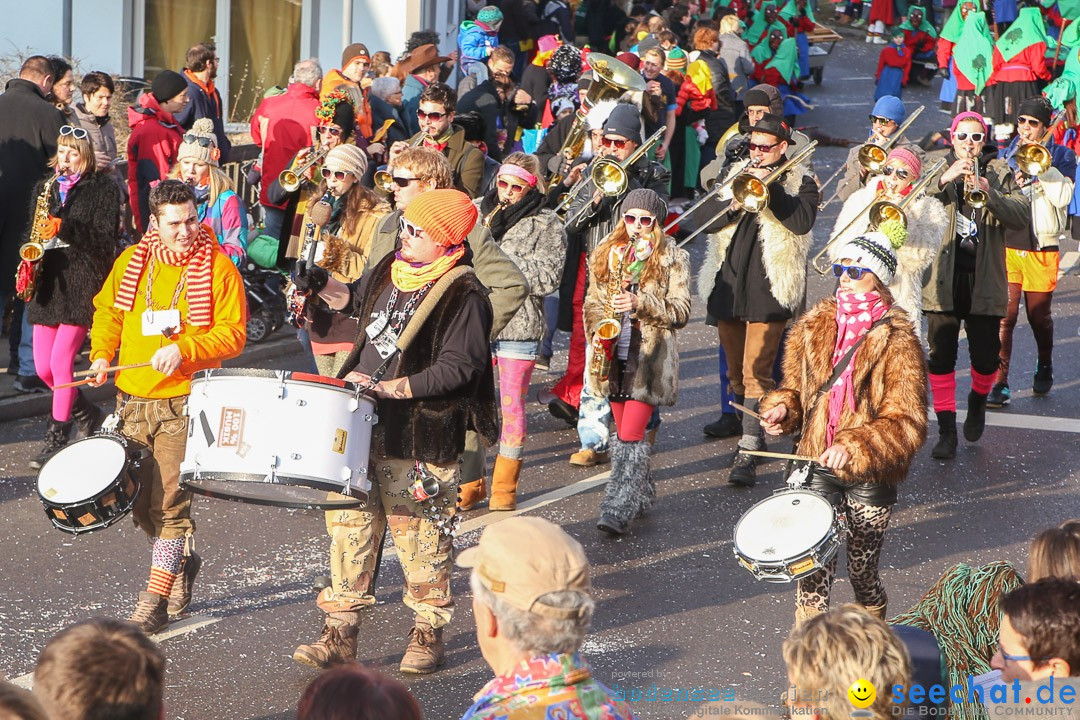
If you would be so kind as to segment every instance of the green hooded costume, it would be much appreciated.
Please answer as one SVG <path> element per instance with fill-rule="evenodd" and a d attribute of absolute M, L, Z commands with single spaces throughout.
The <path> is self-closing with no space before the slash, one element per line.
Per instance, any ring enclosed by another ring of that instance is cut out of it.
<path fill-rule="evenodd" d="M 785 25 L 778 21 L 767 23 L 765 19 L 765 8 L 771 6 L 776 7 L 776 3 L 771 1 L 763 4 L 761 9 L 755 16 L 754 21 L 744 34 L 743 38 L 748 44 L 752 46 L 756 45 L 764 39 L 768 37 L 769 32 L 773 29 L 779 29 L 786 37 L 787 33 L 787 29 Z"/>
<path fill-rule="evenodd" d="M 773 58 L 765 67 L 768 68 L 774 68 L 779 71 L 785 83 L 790 83 L 797 75 L 798 55 L 797 44 L 795 38 L 788 38 L 782 41 Z"/>
<path fill-rule="evenodd" d="M 925 32 L 932 38 L 937 38 L 937 31 L 930 22 L 925 18 L 925 10 L 922 21 L 918 27 L 914 27 L 911 23 L 910 18 L 910 11 L 903 23 L 898 27 L 902 30 L 906 30 L 916 32 Z M 959 15 L 954 12 L 953 16 Z M 950 22 L 952 21 L 952 17 L 950 17 Z M 923 8 L 917 8 L 921 10 Z"/>
<path fill-rule="evenodd" d="M 943 28 L 940 37 L 954 44 L 958 43 L 965 25 L 965 21 L 962 16 L 961 9 L 964 4 L 972 4 L 974 8 L 978 6 L 969 0 L 963 0 L 950 16 Z"/>
<path fill-rule="evenodd" d="M 789 0 L 779 12 L 779 16 L 785 20 L 790 21 L 798 17 L 798 9 L 795 0 Z M 816 18 L 814 14 L 812 3 L 808 0 L 806 7 L 806 15 L 810 20 L 816 24 Z"/>
<path fill-rule="evenodd" d="M 1025 7 L 1019 11 L 1019 16 L 1010 26 L 1008 30 L 1000 36 L 995 46 L 1001 55 L 1004 61 L 1008 61 L 1032 45 L 1046 42 L 1047 37 L 1041 11 L 1035 7 Z"/>
<path fill-rule="evenodd" d="M 992 71 L 992 60 L 993 46 L 985 14 L 981 12 L 971 12 L 964 24 L 964 28 L 959 40 L 953 50 L 953 56 L 957 69 L 974 85 L 976 94 L 981 94 L 985 88 Z"/>
<path fill-rule="evenodd" d="M 1044 90 L 1044 94 L 1054 107 L 1060 111 L 1066 102 L 1075 98 L 1080 87 L 1080 46 L 1069 49 L 1063 73 L 1060 77 L 1051 82 Z"/>

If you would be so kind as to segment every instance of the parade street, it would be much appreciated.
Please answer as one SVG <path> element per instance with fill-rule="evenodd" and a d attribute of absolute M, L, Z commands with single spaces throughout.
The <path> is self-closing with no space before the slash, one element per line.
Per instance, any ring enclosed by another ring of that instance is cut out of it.
<path fill-rule="evenodd" d="M 598 611 L 583 650 L 598 680 L 625 692 L 638 716 L 647 720 L 691 717 L 701 702 L 655 700 L 663 690 L 693 690 L 765 704 L 779 717 L 786 680 L 780 647 L 793 622 L 794 586 L 759 583 L 735 561 L 732 529 L 741 514 L 782 486 L 782 461 L 764 464 L 752 489 L 732 487 L 725 482 L 736 439 L 711 440 L 700 429 L 718 416 L 717 334 L 704 324 L 704 307 L 695 295 L 691 323 L 678 336 L 681 360 L 679 402 L 663 410 L 653 461 L 659 495 L 649 515 L 619 539 L 595 529 L 607 467 L 574 468 L 566 460 L 578 448 L 576 433 L 534 401 L 529 403 L 528 432 L 517 512 L 549 518 L 582 542 L 590 559 Z M 1039 531 L 1080 515 L 1080 483 L 1075 452 L 1080 428 L 1080 281 L 1075 274 L 1075 242 L 1062 247 L 1064 276 L 1055 295 L 1055 385 L 1048 397 L 1032 397 L 1035 345 L 1023 313 L 1015 335 L 1011 406 L 989 413 L 987 431 L 977 446 L 962 441 L 955 461 L 930 460 L 936 424 L 901 490 L 880 563 L 891 616 L 907 610 L 952 564 L 1007 560 L 1025 572 L 1028 541 Z M 198 549 L 204 560 L 189 613 L 158 636 L 168 660 L 165 699 L 168 718 L 292 718 L 298 698 L 317 672 L 292 660 L 292 649 L 316 636 L 323 618 L 315 604 L 314 579 L 327 573 L 328 540 L 322 512 L 280 509 L 195 497 Z M 148 544 L 128 518 L 110 528 L 75 538 L 53 528 L 44 515 L 28 460 L 39 450 L 44 415 L 0 423 L 0 579 L 0 676 L 29 687 L 37 655 L 53 633 L 76 621 L 96 615 L 127 617 L 135 592 L 144 588 Z M 365 611 L 359 645 L 360 662 L 404 680 L 431 720 L 456 720 L 491 675 L 476 643 L 466 569 L 455 569 L 456 614 L 446 633 L 447 665 L 429 677 L 402 676 L 397 668 L 413 618 L 400 599 L 402 572 L 388 542 L 377 587 L 378 604 Z M 798 120 L 832 137 L 864 141 L 879 48 L 850 33 L 828 58 L 820 87 L 808 82 L 806 93 L 818 107 Z M 909 110 L 922 103 L 927 108 L 907 136 L 916 140 L 945 126 L 950 117 L 937 109 L 937 80 L 932 90 L 913 85 L 903 93 Z M 465 514 L 457 549 L 475 544 L 484 525 L 507 518 L 482 507 Z M 551 372 L 533 374 L 531 397 L 557 380 L 566 362 L 566 335 L 561 333 Z M 846 148 L 822 146 L 813 158 L 817 175 L 826 179 L 845 157 Z M 301 369 L 300 346 L 285 342 L 286 353 L 261 367 Z M 817 219 L 815 253 L 829 234 L 839 202 Z M 816 301 L 835 287 L 811 270 L 809 300 Z M 853 599 L 841 562 L 833 606 Z M 967 397 L 966 344 L 960 346 L 959 398 Z M 693 267 L 701 268 L 706 242 L 701 238 L 689 245 Z M 790 451 L 789 440 L 770 441 L 770 450 Z M 303 447 L 306 427 L 296 426 L 296 443 Z"/>

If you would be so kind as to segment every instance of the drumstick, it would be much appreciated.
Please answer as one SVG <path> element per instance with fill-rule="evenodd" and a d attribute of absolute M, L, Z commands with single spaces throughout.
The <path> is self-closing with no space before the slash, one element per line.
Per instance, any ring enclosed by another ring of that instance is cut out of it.
<path fill-rule="evenodd" d="M 733 402 L 728 402 L 732 407 L 754 418 L 754 419 L 763 420 L 762 416 L 746 407 L 740 404 Z"/>
<path fill-rule="evenodd" d="M 817 462 L 818 458 L 796 454 L 765 451 L 751 450 L 739 448 L 738 452 L 748 455 L 784 459 L 804 461 Z"/>
<path fill-rule="evenodd" d="M 73 373 L 73 377 L 80 377 L 95 376 L 102 372 L 107 373 L 117 372 L 117 371 L 147 367 L 151 365 L 150 361 L 141 363 L 132 364 L 108 367 L 100 370 L 86 370 Z"/>
<path fill-rule="evenodd" d="M 56 385 L 53 388 L 53 390 L 63 389 L 81 386 L 92 382 L 94 378 L 87 378 L 82 380 Z"/>

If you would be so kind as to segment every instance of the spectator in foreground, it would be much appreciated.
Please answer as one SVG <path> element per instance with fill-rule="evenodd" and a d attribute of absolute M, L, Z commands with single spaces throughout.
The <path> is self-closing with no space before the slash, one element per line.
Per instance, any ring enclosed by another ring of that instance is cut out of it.
<path fill-rule="evenodd" d="M 590 668 L 579 652 L 596 606 L 591 594 L 589 563 L 581 545 L 561 528 L 542 518 L 517 516 L 486 527 L 478 545 L 461 552 L 457 565 L 472 568 L 470 580 L 478 642 L 484 658 L 496 675 L 476 696 L 461 720 L 524 720 L 535 717 L 583 716 L 622 720 L 634 717 L 628 705 L 616 698 L 611 690 L 592 677 Z"/>
<path fill-rule="evenodd" d="M 355 663 L 351 663 L 333 668 L 321 674 L 309 684 L 299 702 L 297 720 L 421 720 L 422 715 L 418 703 L 400 681 Z"/>
<path fill-rule="evenodd" d="M 39 701 L 28 691 L 6 682 L 0 681 L 0 720 L 49 720 L 49 719 Z"/>
<path fill-rule="evenodd" d="M 1032 582 L 1048 577 L 1055 577 L 1074 580 L 1080 583 L 1080 519 L 1072 519 L 1063 523 L 1058 527 L 1045 530 L 1033 539 L 1029 555 L 1029 569 L 1028 578 Z"/>
<path fill-rule="evenodd" d="M 159 647 L 131 623 L 108 618 L 95 618 L 77 623 L 61 631 L 50 640 L 40 655 L 34 674 L 34 691 L 52 720 L 98 720 L 108 718 L 151 720 L 164 717 L 163 694 L 165 667 L 165 656 Z"/>
<path fill-rule="evenodd" d="M 1052 678 L 1080 677 L 1080 583 L 1070 579 L 1058 578 L 1046 578 L 1022 586 L 1005 595 L 1001 601 L 1002 614 L 998 649 L 991 661 L 991 667 L 1001 671 L 1003 683 L 1047 680 Z"/>

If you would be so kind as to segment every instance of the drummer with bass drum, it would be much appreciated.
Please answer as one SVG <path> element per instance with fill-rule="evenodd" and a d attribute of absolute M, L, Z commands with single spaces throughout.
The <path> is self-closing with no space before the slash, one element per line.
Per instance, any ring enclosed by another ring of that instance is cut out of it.
<path fill-rule="evenodd" d="M 130 365 L 149 362 L 149 366 L 120 371 L 115 379 L 118 390 L 117 410 L 104 426 L 150 449 L 151 459 L 140 466 L 142 489 L 133 507 L 134 522 L 153 540 L 149 582 L 129 620 L 149 635 L 159 630 L 189 606 L 201 559 L 189 549 L 195 525 L 190 513 L 192 494 L 179 488 L 178 480 L 187 438 L 188 419 L 184 409 L 193 373 L 221 366 L 221 362 L 240 355 L 246 340 L 247 307 L 241 275 L 209 229 L 199 221 L 193 189 L 178 180 L 164 180 L 149 192 L 150 227 L 139 243 L 121 253 L 94 302 L 95 311 L 91 331 L 91 371 L 99 371 L 91 385 L 102 385 L 110 364 Z"/>

